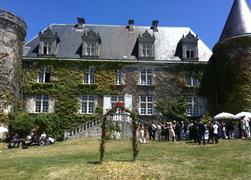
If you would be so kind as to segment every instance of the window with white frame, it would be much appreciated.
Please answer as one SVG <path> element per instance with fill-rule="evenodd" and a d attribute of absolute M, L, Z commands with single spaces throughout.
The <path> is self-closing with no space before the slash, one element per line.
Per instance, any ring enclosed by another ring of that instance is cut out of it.
<path fill-rule="evenodd" d="M 124 103 L 124 96 L 123 95 L 119 95 L 117 96 L 112 96 L 111 99 L 111 107 L 114 109 L 116 106 L 118 102 L 125 104 Z M 123 110 L 121 108 L 117 108 L 117 113 L 122 113 Z"/>
<path fill-rule="evenodd" d="M 154 106 L 153 102 L 154 104 L 153 96 L 140 96 L 139 99 L 140 103 L 140 107 L 139 111 L 140 115 L 153 115 L 154 110 Z"/>
<path fill-rule="evenodd" d="M 47 95 L 35 95 L 35 113 L 47 113 L 49 110 L 49 96 Z"/>
<path fill-rule="evenodd" d="M 144 68 L 146 69 L 141 69 L 140 72 L 140 85 L 142 85 L 151 86 L 153 83 L 153 74 L 152 69 L 148 68 Z"/>
<path fill-rule="evenodd" d="M 93 95 L 83 95 L 81 98 L 81 114 L 93 114 L 95 111 L 95 96 Z"/>
<path fill-rule="evenodd" d="M 44 66 L 40 68 L 39 75 L 39 80 L 38 78 L 39 82 L 40 83 L 48 83 L 50 80 L 51 72 L 50 71 L 50 67 L 46 66 Z"/>
<path fill-rule="evenodd" d="M 85 55 L 88 56 L 97 56 L 97 52 L 96 54 L 97 50 L 97 42 L 86 42 L 86 50 Z"/>
<path fill-rule="evenodd" d="M 44 55 L 48 55 L 52 54 L 52 49 L 53 43 L 51 42 L 44 42 L 43 45 L 43 53 Z"/>
<path fill-rule="evenodd" d="M 124 74 L 122 70 L 121 69 L 117 69 L 116 72 L 116 80 L 115 84 L 118 85 L 123 85 L 124 83 Z"/>
<path fill-rule="evenodd" d="M 89 67 L 85 73 L 84 78 L 84 83 L 87 84 L 94 84 L 95 82 L 95 75 L 96 71 L 95 67 Z"/>
<path fill-rule="evenodd" d="M 200 114 L 199 98 L 198 97 L 190 96 L 188 97 L 187 98 L 187 115 L 190 116 L 199 116 Z"/>
<path fill-rule="evenodd" d="M 153 44 L 142 44 L 142 57 L 153 57 Z"/>
<path fill-rule="evenodd" d="M 199 81 L 195 76 L 189 75 L 191 76 L 187 76 L 186 79 L 186 85 L 189 87 L 195 87 L 199 86 Z"/>

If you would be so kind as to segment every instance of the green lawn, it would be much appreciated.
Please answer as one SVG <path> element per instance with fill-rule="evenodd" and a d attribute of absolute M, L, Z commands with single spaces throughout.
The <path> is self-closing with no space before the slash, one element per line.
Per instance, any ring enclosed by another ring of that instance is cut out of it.
<path fill-rule="evenodd" d="M 96 163 L 99 159 L 99 141 L 91 140 L 69 140 L 64 142 L 57 142 L 55 145 L 43 147 L 35 147 L 27 149 L 15 149 L 7 150 L 5 144 L 0 144 L 0 179 L 58 179 L 204 179 L 251 179 L 251 141 L 243 140 L 220 141 L 217 145 L 199 145 L 183 142 L 151 142 L 148 144 L 140 145 L 140 153 L 136 162 L 130 162 L 132 155 L 130 141 L 109 141 L 106 145 L 105 163 L 101 164 Z"/>

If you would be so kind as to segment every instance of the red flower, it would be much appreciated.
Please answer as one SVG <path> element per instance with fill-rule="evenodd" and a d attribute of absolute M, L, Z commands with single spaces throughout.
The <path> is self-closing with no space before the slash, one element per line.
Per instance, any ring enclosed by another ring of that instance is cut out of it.
<path fill-rule="evenodd" d="M 116 107 L 119 108 L 117 107 L 124 108 L 124 103 L 122 102 L 117 102 Z"/>

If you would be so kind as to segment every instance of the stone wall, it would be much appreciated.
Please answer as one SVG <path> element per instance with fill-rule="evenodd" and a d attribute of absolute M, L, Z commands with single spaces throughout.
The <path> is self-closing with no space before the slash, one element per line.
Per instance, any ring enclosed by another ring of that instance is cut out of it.
<path fill-rule="evenodd" d="M 206 94 L 209 101 L 210 111 L 215 114 L 222 111 L 233 113 L 235 114 L 244 111 L 250 111 L 251 109 L 251 69 L 251 36 L 241 36 L 224 41 L 216 45 L 214 49 L 214 54 L 210 60 L 206 76 L 208 80 L 204 83 L 207 83 L 207 92 Z"/>
<path fill-rule="evenodd" d="M 7 56 L 0 59 L 0 111 L 5 113 L 9 113 L 14 105 L 18 104 L 20 96 L 20 78 L 23 43 L 26 32 L 26 24 L 18 17 L 12 13 L 1 9 L 0 12 L 0 53 L 6 54 Z"/>
<path fill-rule="evenodd" d="M 99 88 L 93 88 L 93 91 L 88 90 L 86 94 L 93 94 L 97 96 L 96 101 L 97 105 L 104 108 L 104 96 L 109 98 L 117 92 L 117 95 L 123 95 L 132 97 L 132 110 L 135 112 L 139 112 L 139 96 L 154 96 L 154 102 L 160 101 L 168 101 L 188 96 L 198 96 L 198 88 L 194 88 L 186 89 L 186 71 L 193 71 L 193 69 L 185 65 L 182 65 L 187 68 L 179 68 L 180 64 L 146 64 L 138 63 L 136 64 L 127 64 L 123 66 L 123 71 L 125 74 L 125 86 L 116 87 L 120 89 L 119 91 L 112 91 L 110 95 L 108 89 L 103 89 L 103 94 L 98 93 Z M 143 86 L 139 84 L 140 76 L 140 68 L 152 68 L 153 85 L 149 86 Z M 34 112 L 35 104 L 31 97 L 37 93 L 33 94 L 31 93 L 26 94 L 24 98 L 25 107 L 26 111 L 30 113 Z M 29 83 L 35 87 L 37 91 L 40 86 L 34 86 L 39 85 L 46 87 L 47 83 L 37 83 L 34 76 L 39 76 L 35 73 L 33 74 L 32 72 L 38 71 L 39 66 L 36 68 L 29 74 L 33 76 Z M 109 82 L 115 86 L 115 74 L 113 73 L 109 76 L 104 76 L 100 77 L 99 81 Z M 155 120 L 160 118 L 160 114 L 156 110 L 152 116 L 140 116 L 140 119 L 145 120 Z M 202 98 L 200 102 L 201 112 L 203 114 L 206 112 L 205 103 Z M 51 81 L 48 85 L 52 88 L 57 88 L 57 82 Z M 76 67 L 79 66 L 79 68 L 77 71 L 81 72 L 79 69 L 81 69 L 81 64 L 78 62 L 74 63 Z M 52 95 L 50 92 L 54 92 L 58 90 L 53 90 L 49 88 L 47 93 L 42 93 Z M 115 72 L 115 67 L 111 66 L 107 71 Z M 79 97 L 84 94 L 76 95 L 76 99 L 79 104 L 80 100 Z M 52 71 L 51 79 L 55 79 L 55 72 Z M 102 68 L 102 64 L 96 64 L 97 69 Z M 66 66 L 64 70 L 65 71 L 69 70 L 70 72 L 71 67 Z M 96 76 L 100 76 L 100 71 L 96 71 Z M 55 108 L 58 102 L 55 96 Z M 194 71 L 195 74 L 202 73 Z M 47 61 L 47 64 L 50 65 L 50 61 Z M 206 64 L 202 64 L 205 69 Z M 80 76 L 84 77 L 84 72 Z M 52 109 L 48 112 L 54 112 Z M 194 67 L 198 67 L 195 63 Z M 203 67 L 200 71 L 204 71 Z M 56 65 L 51 62 L 53 66 Z M 109 85 L 105 87 L 109 88 Z M 78 108 L 79 111 L 75 113 L 80 113 Z M 127 104 L 125 102 L 125 107 Z M 110 100 L 107 102 L 110 103 Z M 30 89 L 34 90 L 33 88 Z"/>
<path fill-rule="evenodd" d="M 186 88 L 186 68 L 182 69 L 178 69 L 179 63 L 175 64 L 166 64 L 158 65 L 154 64 L 144 65 L 132 65 L 125 67 L 125 84 L 126 84 L 125 88 L 125 92 L 132 95 L 133 99 L 133 111 L 139 112 L 139 96 L 145 95 L 146 96 L 150 95 L 154 97 L 154 102 L 161 101 L 168 101 L 188 96 L 199 96 L 197 89 L 190 88 L 188 91 Z M 153 72 L 153 86 L 145 86 L 139 85 L 140 74 L 139 71 L 142 68 L 148 68 L 146 67 L 152 68 Z M 156 110 L 153 116 L 141 116 L 140 118 L 143 120 L 154 120 L 160 118 L 160 115 Z M 201 98 L 200 101 L 200 108 L 202 114 L 207 113 L 206 104 L 205 99 Z M 200 71 L 204 72 L 206 66 Z M 188 68 L 187 68 L 187 71 L 193 70 Z M 202 73 L 200 72 L 194 72 L 197 73 Z"/>
<path fill-rule="evenodd" d="M 1 52 L 8 53 L 8 56 L 0 60 L 0 68 L 1 87 L 0 91 L 2 99 L 1 105 L 0 106 L 5 110 L 9 111 L 10 108 L 8 108 L 12 103 L 16 103 L 19 95 L 19 76 L 21 63 L 22 53 L 22 43 L 19 39 L 17 35 L 11 32 L 5 31 L 4 29 L 0 29 L 0 36 Z"/>

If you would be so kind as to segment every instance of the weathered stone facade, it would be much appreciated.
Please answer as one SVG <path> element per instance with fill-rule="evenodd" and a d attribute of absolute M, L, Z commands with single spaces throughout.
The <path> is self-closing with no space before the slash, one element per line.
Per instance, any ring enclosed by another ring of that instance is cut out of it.
<path fill-rule="evenodd" d="M 19 86 L 20 82 L 21 63 L 22 57 L 23 42 L 25 37 L 26 31 L 26 25 L 23 20 L 22 20 L 14 14 L 4 10 L 0 10 L 0 53 L 5 53 L 7 56 L 0 59 L 0 99 L 1 97 L 0 104 L 0 110 L 6 112 L 6 113 L 10 112 L 12 107 L 18 103 L 20 96 L 20 90 Z"/>
<path fill-rule="evenodd" d="M 149 63 L 119 63 L 113 62 L 112 64 L 106 62 L 92 63 L 92 67 L 96 68 L 95 76 L 96 81 L 95 84 L 83 84 L 84 74 L 83 67 L 89 67 L 88 63 L 82 62 L 71 62 L 71 65 L 67 65 L 60 67 L 61 61 L 46 61 L 46 65 L 50 65 L 51 69 L 50 83 L 40 83 L 38 82 L 40 67 L 45 63 L 41 60 L 37 61 L 33 61 L 25 60 L 23 68 L 24 80 L 25 84 L 23 84 L 24 95 L 23 99 L 24 111 L 31 113 L 35 113 L 35 95 L 40 94 L 49 94 L 48 114 L 54 112 L 61 104 L 59 94 L 60 88 L 56 88 L 59 84 L 64 83 L 61 74 L 61 72 L 74 72 L 77 74 L 73 77 L 76 78 L 75 85 L 80 86 L 80 90 L 75 86 L 71 88 L 66 85 L 63 86 L 70 92 L 76 92 L 74 96 L 78 105 L 75 113 L 81 114 L 81 97 L 84 95 L 95 95 L 95 107 L 99 106 L 102 107 L 104 112 L 111 107 L 111 96 L 124 96 L 125 107 L 139 114 L 140 119 L 145 120 L 154 120 L 159 118 L 160 115 L 153 106 L 153 113 L 150 115 L 140 115 L 140 96 L 153 96 L 153 102 L 164 101 L 169 101 L 180 98 L 190 96 L 199 96 L 198 93 L 199 86 L 193 87 L 187 87 L 186 76 L 192 73 L 197 74 L 203 73 L 206 67 L 206 63 L 197 62 L 189 63 L 163 63 L 159 64 Z M 140 74 L 141 70 L 147 68 L 152 70 L 152 85 L 144 85 L 140 84 Z M 115 78 L 116 67 L 118 67 L 123 71 L 124 83 L 120 85 L 116 85 Z M 199 113 L 197 116 L 207 113 L 205 101 L 201 98 L 199 98 Z"/>
<path fill-rule="evenodd" d="M 221 43 L 217 44 L 214 49 L 214 54 L 210 60 L 210 63 L 208 67 L 208 74 L 205 75 L 211 78 L 207 78 L 207 84 L 209 85 L 207 90 L 214 93 L 208 94 L 208 98 L 210 101 L 210 110 L 212 113 L 223 112 L 229 112 L 236 113 L 244 111 L 251 111 L 251 92 L 250 94 L 251 76 L 250 72 L 251 70 L 251 36 L 245 36 L 231 39 Z"/>
<path fill-rule="evenodd" d="M 8 113 L 13 110 L 13 107 L 18 104 L 20 96 L 20 79 L 23 44 L 24 39 L 26 34 L 26 25 L 22 19 L 18 17 L 14 14 L 10 12 L 0 9 L 0 126 L 6 126 L 8 123 Z M 0 132 L 0 139 L 4 138 L 5 134 Z"/>

